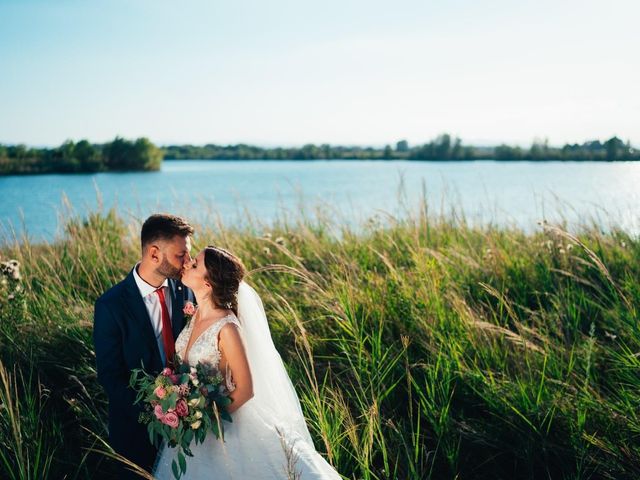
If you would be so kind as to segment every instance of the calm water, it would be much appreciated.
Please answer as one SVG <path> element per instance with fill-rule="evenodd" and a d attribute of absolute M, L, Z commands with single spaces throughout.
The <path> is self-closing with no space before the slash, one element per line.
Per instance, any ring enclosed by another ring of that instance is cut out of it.
<path fill-rule="evenodd" d="M 9 231 L 27 232 L 32 239 L 52 239 L 61 232 L 61 219 L 68 215 L 63 205 L 63 198 L 68 198 L 76 213 L 84 214 L 102 205 L 104 209 L 116 206 L 122 215 L 142 218 L 153 211 L 169 211 L 181 214 L 194 221 L 209 220 L 218 216 L 226 223 L 242 222 L 248 211 L 258 221 L 267 224 L 275 219 L 296 216 L 302 207 L 311 215 L 316 205 L 329 205 L 327 212 L 343 221 L 359 223 L 374 215 L 402 214 L 399 190 L 404 190 L 404 204 L 416 209 L 420 201 L 424 183 L 430 212 L 450 214 L 453 206 L 472 222 L 519 226 L 529 231 L 536 229 L 538 221 L 544 218 L 554 222 L 563 217 L 571 224 L 594 217 L 605 229 L 615 223 L 635 234 L 640 232 L 639 194 L 640 178 L 640 163 L 569 163 L 553 162 L 537 164 L 526 162 L 376 162 L 322 161 L 310 162 L 166 161 L 161 172 L 147 173 L 106 173 L 83 175 L 0 176 L 0 221 L 4 237 Z"/>

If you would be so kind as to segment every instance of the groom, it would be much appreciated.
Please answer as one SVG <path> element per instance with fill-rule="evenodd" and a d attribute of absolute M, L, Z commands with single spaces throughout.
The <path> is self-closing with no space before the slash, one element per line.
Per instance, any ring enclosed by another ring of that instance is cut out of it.
<path fill-rule="evenodd" d="M 137 421 L 142 408 L 134 405 L 135 395 L 133 390 L 128 387 L 131 370 L 142 367 L 149 373 L 158 374 L 175 353 L 175 340 L 184 326 L 183 306 L 186 300 L 193 301 L 193 293 L 179 282 L 185 264 L 191 260 L 190 253 L 193 228 L 183 219 L 174 215 L 156 214 L 149 217 L 143 224 L 141 234 L 142 257 L 125 279 L 107 291 L 96 301 L 94 316 L 94 340 L 98 379 L 107 392 L 109 404 L 109 442 L 116 452 L 150 472 L 157 453 L 155 447 L 150 443 L 146 427 Z M 118 478 L 141 478 L 121 466 Z"/>

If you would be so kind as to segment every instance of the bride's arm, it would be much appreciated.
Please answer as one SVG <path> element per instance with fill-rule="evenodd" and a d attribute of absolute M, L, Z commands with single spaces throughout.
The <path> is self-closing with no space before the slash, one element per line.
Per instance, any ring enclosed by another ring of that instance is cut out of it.
<path fill-rule="evenodd" d="M 228 408 L 229 413 L 232 413 L 253 397 L 253 387 L 251 374 L 244 346 L 238 330 L 235 325 L 230 323 L 220 328 L 219 347 L 222 354 L 226 361 L 226 368 L 231 370 L 235 387 L 235 389 L 230 393 L 230 397 L 233 401 Z"/>

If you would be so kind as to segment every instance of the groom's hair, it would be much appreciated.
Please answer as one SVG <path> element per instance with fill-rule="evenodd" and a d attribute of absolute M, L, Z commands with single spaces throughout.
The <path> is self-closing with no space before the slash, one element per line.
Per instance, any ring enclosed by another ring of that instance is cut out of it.
<path fill-rule="evenodd" d="M 186 220 L 178 216 L 167 214 L 154 214 L 147 218 L 142 226 L 141 233 L 141 244 L 143 252 L 148 244 L 161 240 L 172 240 L 175 236 L 186 237 L 192 235 L 194 231 L 193 227 L 188 224 Z"/>

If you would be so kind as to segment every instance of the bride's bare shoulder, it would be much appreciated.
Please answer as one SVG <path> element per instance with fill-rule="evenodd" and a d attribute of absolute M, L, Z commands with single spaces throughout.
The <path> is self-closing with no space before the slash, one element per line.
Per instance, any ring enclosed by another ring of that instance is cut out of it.
<path fill-rule="evenodd" d="M 242 342 L 239 330 L 240 326 L 238 322 L 229 317 L 230 318 L 223 323 L 225 324 L 221 326 L 219 333 L 219 343 L 221 347 L 226 350 L 235 349 L 242 346 Z"/>

